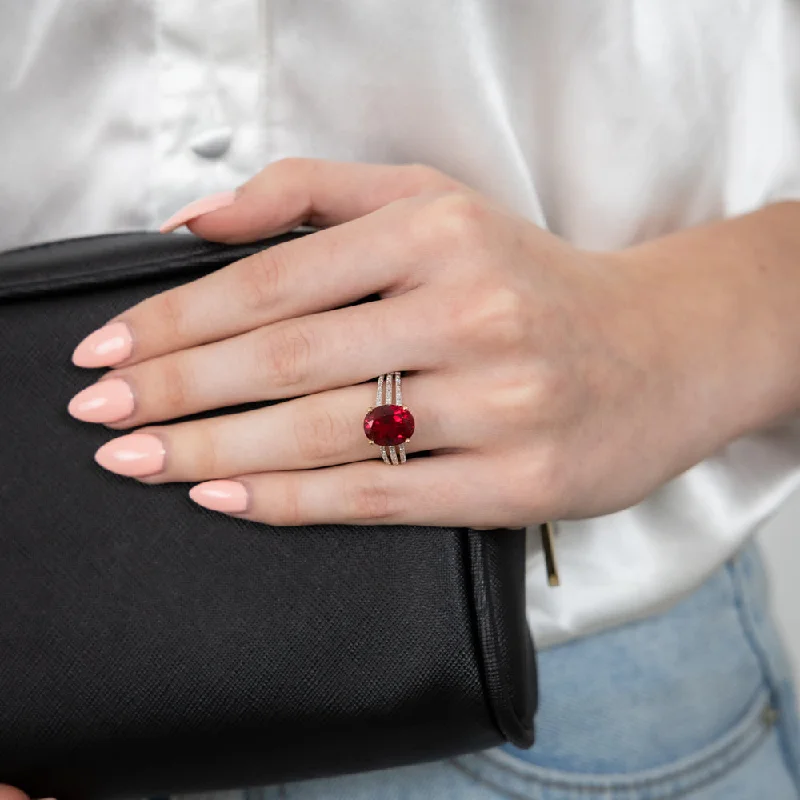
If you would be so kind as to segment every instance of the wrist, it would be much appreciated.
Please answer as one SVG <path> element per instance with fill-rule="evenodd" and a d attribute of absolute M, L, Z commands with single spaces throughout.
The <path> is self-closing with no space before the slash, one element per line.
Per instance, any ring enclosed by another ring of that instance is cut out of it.
<path fill-rule="evenodd" d="M 626 361 L 637 364 L 642 374 L 636 405 L 642 416 L 640 424 L 650 429 L 650 435 L 642 437 L 646 446 L 656 447 L 664 461 L 665 479 L 679 474 L 705 458 L 741 434 L 742 410 L 730 402 L 732 394 L 743 400 L 741 393 L 734 389 L 734 371 L 726 366 L 729 359 L 721 352 L 720 343 L 728 337 L 719 326 L 722 314 L 709 305 L 690 272 L 671 262 L 659 248 L 654 246 L 646 249 L 637 247 L 600 255 L 600 264 L 616 288 L 612 327 L 618 350 Z"/>
<path fill-rule="evenodd" d="M 662 371 L 669 404 L 663 413 L 683 438 L 688 467 L 740 436 L 778 423 L 800 410 L 800 236 L 787 233 L 787 225 L 800 232 L 800 203 L 789 209 L 769 208 L 754 214 L 677 233 L 612 254 L 606 260 L 632 286 L 631 295 L 640 310 L 643 326 L 650 326 L 653 368 Z"/>

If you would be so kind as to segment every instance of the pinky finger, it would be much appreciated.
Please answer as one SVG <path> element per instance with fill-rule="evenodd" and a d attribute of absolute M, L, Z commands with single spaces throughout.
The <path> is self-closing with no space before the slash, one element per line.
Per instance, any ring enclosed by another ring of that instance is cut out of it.
<path fill-rule="evenodd" d="M 413 458 L 400 467 L 391 467 L 375 460 L 322 469 L 250 475 L 231 480 L 213 481 L 199 484 L 190 491 L 191 498 L 203 507 L 274 526 L 292 526 L 322 524 L 468 526 L 502 527 L 503 503 L 491 502 L 492 490 L 485 477 L 481 482 L 479 461 L 475 456 L 460 453 L 422 458 Z"/>

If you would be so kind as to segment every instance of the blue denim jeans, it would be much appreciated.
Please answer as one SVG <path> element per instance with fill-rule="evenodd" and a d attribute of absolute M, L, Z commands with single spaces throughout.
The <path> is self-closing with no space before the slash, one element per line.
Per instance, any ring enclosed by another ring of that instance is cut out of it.
<path fill-rule="evenodd" d="M 503 800 L 508 798 L 546 800 L 660 800 L 675 798 L 694 800 L 798 800 L 800 796 L 800 736 L 790 673 L 768 613 L 764 575 L 756 548 L 749 546 L 690 596 L 662 614 L 540 653 L 541 708 L 537 718 L 537 743 L 529 752 L 506 747 L 474 755 L 419 766 L 214 795 L 213 800 Z"/>

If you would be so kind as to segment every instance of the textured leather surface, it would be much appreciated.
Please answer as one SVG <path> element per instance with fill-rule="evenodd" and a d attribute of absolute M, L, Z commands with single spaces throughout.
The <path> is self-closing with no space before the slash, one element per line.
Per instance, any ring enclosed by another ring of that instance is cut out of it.
<path fill-rule="evenodd" d="M 184 485 L 146 486 L 105 473 L 92 462 L 93 451 L 112 435 L 102 427 L 77 423 L 66 414 L 67 401 L 94 376 L 70 365 L 70 352 L 80 338 L 138 300 L 214 269 L 270 243 L 228 248 L 177 235 L 129 234 L 49 244 L 0 255 L 0 782 L 20 786 L 33 796 L 55 796 L 62 800 L 232 788 L 415 762 L 481 749 L 506 741 L 530 745 L 536 698 L 535 665 L 524 610 L 524 532 L 435 528 L 319 526 L 299 529 L 272 528 L 208 513 L 190 503 Z"/>

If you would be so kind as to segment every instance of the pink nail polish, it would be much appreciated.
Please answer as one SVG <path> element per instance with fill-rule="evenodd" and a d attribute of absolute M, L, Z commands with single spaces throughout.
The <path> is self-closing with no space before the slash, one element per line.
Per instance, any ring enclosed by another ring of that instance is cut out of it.
<path fill-rule="evenodd" d="M 170 233 L 190 221 L 198 217 L 231 205 L 236 200 L 236 191 L 225 191 L 210 195 L 192 202 L 180 209 L 160 226 L 160 233 Z"/>
<path fill-rule="evenodd" d="M 232 514 L 245 512 L 248 508 L 249 500 L 247 489 L 241 483 L 225 480 L 219 480 L 202 483 L 195 486 L 190 490 L 190 496 L 193 501 L 209 510 Z"/>
<path fill-rule="evenodd" d="M 73 354 L 72 361 L 77 367 L 96 368 L 116 365 L 130 356 L 132 349 L 132 338 L 129 328 L 123 323 L 118 322 L 107 325 L 95 331 L 88 336 L 78 345 Z"/>
<path fill-rule="evenodd" d="M 128 477 L 144 477 L 154 475 L 160 472 L 164 466 L 166 451 L 160 438 L 150 434 L 135 433 L 112 440 L 101 447 L 95 454 L 95 460 L 102 467 L 114 473 Z"/>
<path fill-rule="evenodd" d="M 125 419 L 131 415 L 134 409 L 134 397 L 129 385 L 122 379 L 108 379 L 88 387 L 73 397 L 68 406 L 69 413 L 75 418 L 82 421 L 94 423 L 103 423 L 116 422 Z"/>

